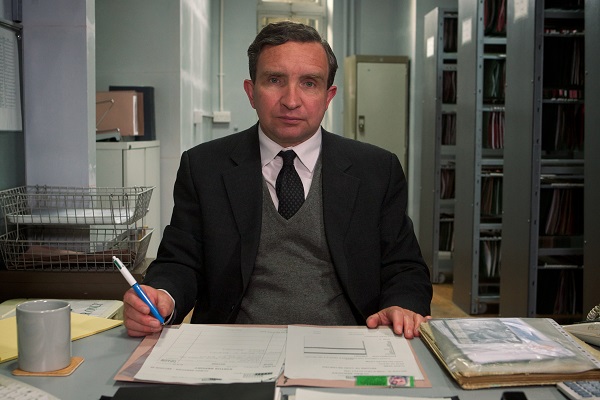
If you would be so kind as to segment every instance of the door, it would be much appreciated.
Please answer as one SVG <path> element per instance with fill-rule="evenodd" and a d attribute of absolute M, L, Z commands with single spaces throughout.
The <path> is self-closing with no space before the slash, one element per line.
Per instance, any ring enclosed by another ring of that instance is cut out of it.
<path fill-rule="evenodd" d="M 356 124 L 355 131 L 357 140 L 376 145 L 393 152 L 398 156 L 406 173 L 408 167 L 407 150 L 407 137 L 408 63 L 358 62 L 356 72 Z"/>

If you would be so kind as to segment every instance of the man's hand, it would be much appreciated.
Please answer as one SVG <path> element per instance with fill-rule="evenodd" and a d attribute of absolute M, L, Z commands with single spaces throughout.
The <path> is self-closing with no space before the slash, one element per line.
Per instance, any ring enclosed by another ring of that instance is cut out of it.
<path fill-rule="evenodd" d="M 368 317 L 366 321 L 367 327 L 371 328 L 375 328 L 382 325 L 392 325 L 394 333 L 400 335 L 404 334 L 405 338 L 410 339 L 419 336 L 419 328 L 420 324 L 430 319 L 430 316 L 424 317 L 407 309 L 396 306 L 391 306 L 376 313 Z"/>
<path fill-rule="evenodd" d="M 136 294 L 133 289 L 129 289 L 125 294 L 123 299 L 124 303 L 124 324 L 127 330 L 128 335 L 136 337 L 141 336 L 145 336 L 162 330 L 162 326 L 159 321 L 150 314 L 150 309 Z M 140 285 L 149 298 L 155 305 L 159 312 L 163 316 L 170 316 L 174 308 L 174 303 L 170 296 L 164 292 L 145 285 Z"/>

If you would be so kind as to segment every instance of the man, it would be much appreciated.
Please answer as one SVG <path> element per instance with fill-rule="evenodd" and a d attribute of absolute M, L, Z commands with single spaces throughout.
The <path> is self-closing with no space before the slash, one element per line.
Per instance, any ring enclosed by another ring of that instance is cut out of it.
<path fill-rule="evenodd" d="M 199 145 L 183 153 L 174 189 L 174 207 L 171 222 L 165 229 L 157 258 L 150 266 L 144 281 L 144 288 L 161 313 L 172 323 L 179 323 L 193 308 L 192 323 L 314 324 L 321 325 L 392 325 L 395 332 L 409 338 L 418 336 L 418 326 L 429 316 L 432 291 L 428 269 L 422 258 L 410 219 L 406 216 L 407 190 L 405 177 L 397 157 L 388 151 L 326 132 L 320 125 L 325 112 L 337 89 L 333 83 L 338 64 L 332 50 L 313 28 L 289 21 L 265 26 L 248 49 L 250 80 L 244 80 L 244 89 L 260 122 L 248 130 Z M 125 295 L 125 325 L 130 335 L 140 336 L 159 331 L 162 327 L 149 313 L 148 307 L 130 290 Z M 289 203 L 283 196 L 289 193 L 295 198 Z"/>

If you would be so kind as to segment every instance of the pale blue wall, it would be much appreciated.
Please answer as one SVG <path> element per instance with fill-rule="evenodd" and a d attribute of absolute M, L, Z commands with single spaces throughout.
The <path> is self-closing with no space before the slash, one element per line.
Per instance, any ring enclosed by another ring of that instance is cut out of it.
<path fill-rule="evenodd" d="M 96 0 L 96 57 L 97 61 L 96 82 L 97 90 L 107 90 L 109 85 L 151 86 L 155 88 L 156 136 L 161 146 L 161 192 L 156 194 L 161 196 L 161 227 L 168 224 L 173 204 L 172 191 L 181 152 L 202 141 L 206 129 L 193 124 L 193 110 L 206 108 L 210 100 L 211 77 L 210 68 L 210 35 L 212 23 L 210 16 L 210 3 L 206 1 L 180 0 Z"/>
<path fill-rule="evenodd" d="M 256 115 L 250 105 L 243 89 L 243 80 L 249 78 L 248 65 L 246 54 L 247 49 L 257 33 L 256 1 L 240 0 L 228 0 L 224 1 L 223 50 L 223 109 L 231 112 L 232 122 L 228 124 L 212 124 L 212 139 L 228 135 L 236 131 L 245 129 L 258 121 Z M 218 77 L 219 67 L 219 34 L 220 8 L 221 2 L 217 0 L 210 0 L 213 5 L 211 14 L 213 42 L 213 48 L 211 62 L 215 84 L 211 89 L 213 96 L 211 111 L 220 110 Z"/>
<path fill-rule="evenodd" d="M 95 17 L 93 0 L 53 0 L 49 1 L 23 0 L 23 106 L 25 118 L 25 136 L 26 180 L 28 185 L 42 185 L 88 187 L 96 184 L 95 127 Z"/>

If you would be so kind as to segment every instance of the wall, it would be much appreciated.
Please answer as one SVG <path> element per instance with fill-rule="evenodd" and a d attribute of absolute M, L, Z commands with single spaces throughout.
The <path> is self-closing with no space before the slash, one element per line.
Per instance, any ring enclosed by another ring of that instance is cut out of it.
<path fill-rule="evenodd" d="M 355 48 L 350 50 L 350 54 L 371 55 L 397 55 L 408 56 L 410 60 L 410 80 L 408 112 L 408 165 L 403 165 L 408 182 L 409 194 L 408 213 L 415 223 L 415 229 L 418 233 L 420 165 L 418 156 L 421 152 L 421 144 L 420 135 L 415 132 L 414 125 L 415 118 L 419 118 L 416 113 L 420 110 L 420 106 L 416 109 L 414 94 L 414 87 L 415 75 L 420 71 L 415 56 L 415 46 L 418 33 L 415 29 L 415 16 L 416 0 L 394 0 L 377 2 L 377 7 L 373 7 L 373 2 L 366 0 L 356 0 L 355 9 Z"/>
<path fill-rule="evenodd" d="M 95 185 L 95 128 L 94 124 L 95 108 L 95 73 L 94 0 L 55 0 L 49 1 L 23 0 L 23 91 L 25 122 L 26 181 L 28 185 L 43 184 L 57 186 L 77 186 L 86 187 Z"/>
<path fill-rule="evenodd" d="M 25 1 L 23 3 L 24 34 L 23 45 L 24 52 L 23 73 L 24 84 L 23 99 L 24 103 L 23 112 L 25 119 L 24 132 L 0 132 L 0 190 L 26 184 L 81 185 L 85 186 L 95 183 L 95 158 L 88 155 L 93 142 L 91 136 L 93 127 L 88 119 L 93 107 L 88 78 L 93 72 L 93 44 L 91 27 L 95 19 L 89 1 L 64 0 L 53 3 Z M 0 4 L 0 18 L 8 21 L 12 20 L 12 1 L 4 0 Z M 69 156 L 57 157 L 57 153 Z"/>
<path fill-rule="evenodd" d="M 212 83 L 207 81 L 210 71 L 209 61 L 209 3 L 189 0 L 174 1 L 154 0 L 97 0 L 96 5 L 96 56 L 97 60 L 96 83 L 97 90 L 107 90 L 109 85 L 122 85 L 151 86 L 155 87 L 156 138 L 161 143 L 161 192 L 154 195 L 161 195 L 161 227 L 169 223 L 173 203 L 172 192 L 181 153 L 201 141 L 203 133 L 200 127 L 195 128 L 192 119 L 192 110 L 205 108 Z"/>
<path fill-rule="evenodd" d="M 223 75 L 223 110 L 231 112 L 231 124 L 212 124 L 211 128 L 212 132 L 211 138 L 219 138 L 247 128 L 256 123 L 257 119 L 256 113 L 251 107 L 243 87 L 243 79 L 249 79 L 248 64 L 246 53 L 248 47 L 257 33 L 257 14 L 256 1 L 240 0 L 210 0 L 213 5 L 211 17 L 213 30 L 212 43 L 214 44 L 211 58 L 213 75 L 212 98 L 212 107 L 207 111 L 211 112 L 220 109 L 218 76 L 219 68 L 219 28 L 221 2 L 223 6 L 223 63 L 222 67 Z"/>
<path fill-rule="evenodd" d="M 212 87 L 216 86 L 214 76 L 211 72 L 211 63 L 207 60 L 211 60 L 211 33 L 218 30 L 216 20 L 211 17 L 211 4 L 205 1 L 184 0 L 181 4 L 180 18 L 181 22 L 180 35 L 180 44 L 181 60 L 180 71 L 181 99 L 182 107 L 180 124 L 181 128 L 181 150 L 186 150 L 199 143 L 206 141 L 210 127 L 204 124 L 194 124 L 194 118 L 193 113 L 195 109 L 205 110 L 210 104 Z M 180 153 L 176 153 L 176 159 L 178 167 Z"/>

